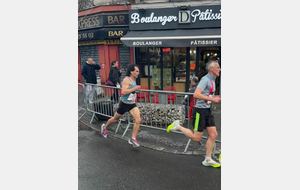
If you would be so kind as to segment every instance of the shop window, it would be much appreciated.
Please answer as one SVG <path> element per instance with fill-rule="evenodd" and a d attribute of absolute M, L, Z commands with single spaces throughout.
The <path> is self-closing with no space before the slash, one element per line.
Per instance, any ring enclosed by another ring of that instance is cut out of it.
<path fill-rule="evenodd" d="M 162 89 L 165 89 L 166 86 L 171 86 L 172 84 L 172 76 L 171 78 L 172 74 L 171 69 L 172 63 L 171 65 L 172 59 L 172 55 L 171 48 L 164 48 L 162 49 L 163 57 L 163 85 Z"/>
<path fill-rule="evenodd" d="M 149 49 L 149 57 L 150 71 L 149 76 L 150 74 L 150 89 L 153 90 L 161 90 L 161 68 L 160 64 L 161 54 L 160 54 L 161 49 L 159 48 L 152 47 L 150 48 Z"/>
<path fill-rule="evenodd" d="M 161 73 L 160 69 L 160 56 L 161 58 L 160 52 L 160 48 L 153 48 L 155 47 L 146 48 L 140 47 L 142 48 L 137 48 L 137 65 L 139 66 L 140 72 L 140 78 L 139 76 L 140 81 L 140 85 L 147 86 L 149 86 L 149 85 L 148 81 L 150 77 L 150 88 L 152 90 L 156 90 L 160 89 L 160 77 Z"/>
<path fill-rule="evenodd" d="M 173 58 L 174 62 L 175 78 L 175 82 L 185 82 L 186 80 L 186 48 L 181 48 L 175 47 L 174 50 L 174 54 Z"/>
<path fill-rule="evenodd" d="M 139 66 L 140 74 L 140 78 L 142 78 L 146 77 L 145 72 L 146 72 L 145 70 L 145 66 L 147 66 L 147 49 L 145 48 L 136 48 L 138 49 L 137 54 L 138 55 L 137 58 L 137 65 Z"/>
<path fill-rule="evenodd" d="M 197 69 L 196 64 L 196 54 L 197 56 L 196 51 L 196 47 L 191 47 L 189 52 L 190 54 L 190 81 L 192 77 L 195 76 L 196 76 L 196 67 Z"/>
<path fill-rule="evenodd" d="M 186 76 L 186 47 L 174 47 L 173 52 L 173 63 L 174 69 L 173 76 L 173 86 L 176 86 L 177 91 L 180 92 L 185 92 Z"/>

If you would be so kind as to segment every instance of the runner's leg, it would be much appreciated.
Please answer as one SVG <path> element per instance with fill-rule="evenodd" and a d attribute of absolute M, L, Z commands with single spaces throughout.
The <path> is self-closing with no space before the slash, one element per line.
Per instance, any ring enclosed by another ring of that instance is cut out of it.
<path fill-rule="evenodd" d="M 199 142 L 202 138 L 203 132 L 199 132 L 194 130 L 194 132 L 189 129 L 188 129 L 184 127 L 180 126 L 179 128 L 179 132 L 180 131 L 186 136 L 192 140 L 196 142 Z"/>
<path fill-rule="evenodd" d="M 105 125 L 105 129 L 106 131 L 108 127 L 112 124 L 118 122 L 118 120 L 123 116 L 121 115 L 116 112 L 114 116 L 115 117 L 110 118 Z"/>
<path fill-rule="evenodd" d="M 211 157 L 212 153 L 215 143 L 215 141 L 218 135 L 217 131 L 215 126 L 211 126 L 213 127 L 206 127 L 206 129 L 208 133 L 209 136 L 206 144 L 206 157 Z"/>
<path fill-rule="evenodd" d="M 141 118 L 140 117 L 140 112 L 138 108 L 136 107 L 132 109 L 128 112 L 133 116 L 135 122 L 133 128 L 132 139 L 136 138 L 136 136 L 140 127 Z"/>

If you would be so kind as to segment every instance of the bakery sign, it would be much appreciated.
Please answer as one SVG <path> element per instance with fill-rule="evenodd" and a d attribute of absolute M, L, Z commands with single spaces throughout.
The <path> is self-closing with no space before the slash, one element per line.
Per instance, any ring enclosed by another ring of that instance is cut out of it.
<path fill-rule="evenodd" d="M 184 7 L 186 8 L 182 9 L 179 7 L 175 8 L 155 9 L 137 9 L 129 11 L 129 26 L 130 30 L 140 30 L 167 29 L 190 28 L 204 28 L 221 27 L 221 5 L 213 5 L 211 6 Z"/>

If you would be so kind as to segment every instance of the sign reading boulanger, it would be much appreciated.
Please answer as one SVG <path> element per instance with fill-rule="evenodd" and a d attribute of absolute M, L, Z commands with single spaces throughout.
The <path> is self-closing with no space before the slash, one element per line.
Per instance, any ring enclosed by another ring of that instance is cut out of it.
<path fill-rule="evenodd" d="M 194 28 L 208 28 L 221 27 L 221 5 L 213 5 L 211 6 L 205 6 L 189 7 L 185 10 L 181 10 L 179 7 L 175 8 L 155 9 L 144 9 L 143 11 L 139 10 L 129 10 L 129 26 L 130 30 L 152 30 L 159 29 L 157 30 L 166 29 Z"/>

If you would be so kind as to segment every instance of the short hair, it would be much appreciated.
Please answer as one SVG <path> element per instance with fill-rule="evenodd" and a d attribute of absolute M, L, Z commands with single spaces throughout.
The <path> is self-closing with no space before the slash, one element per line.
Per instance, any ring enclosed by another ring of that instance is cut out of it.
<path fill-rule="evenodd" d="M 198 83 L 199 81 L 198 76 L 197 78 L 196 76 L 192 78 L 192 80 L 193 82 Z"/>
<path fill-rule="evenodd" d="M 129 77 L 131 73 L 131 72 L 135 70 L 135 67 L 139 68 L 138 67 L 136 64 L 131 64 L 133 65 L 130 65 L 127 71 L 126 75 Z"/>
<path fill-rule="evenodd" d="M 213 67 L 213 63 L 218 63 L 218 61 L 216 60 L 212 60 L 208 61 L 208 63 L 206 65 L 206 70 L 209 71 L 209 68 Z"/>

